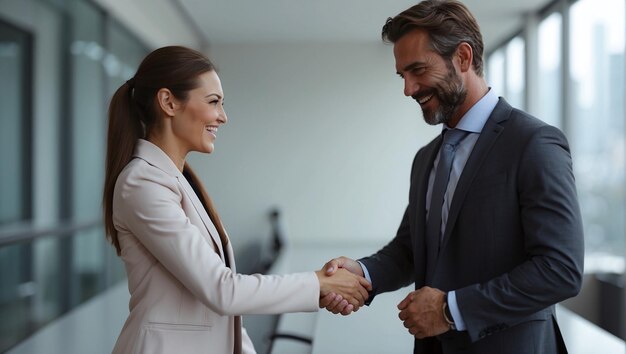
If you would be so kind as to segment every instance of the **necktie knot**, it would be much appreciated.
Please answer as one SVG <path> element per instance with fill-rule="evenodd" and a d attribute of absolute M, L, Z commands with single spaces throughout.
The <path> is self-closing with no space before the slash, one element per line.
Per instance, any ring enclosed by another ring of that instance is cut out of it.
<path fill-rule="evenodd" d="M 450 148 L 454 151 L 460 142 L 468 133 L 468 132 L 462 130 L 456 129 L 452 129 L 444 131 L 443 143 L 446 148 Z"/>

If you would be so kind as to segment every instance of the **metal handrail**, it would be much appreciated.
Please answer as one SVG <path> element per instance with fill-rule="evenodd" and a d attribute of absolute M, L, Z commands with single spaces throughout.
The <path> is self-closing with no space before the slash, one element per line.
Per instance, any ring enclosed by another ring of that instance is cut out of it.
<path fill-rule="evenodd" d="M 73 222 L 69 221 L 55 227 L 41 227 L 30 224 L 26 224 L 21 227 L 11 230 L 4 231 L 0 230 L 0 247 L 3 247 L 19 243 L 27 242 L 46 237 L 64 237 L 83 230 L 90 229 L 102 225 L 102 219 L 96 219 L 82 222 Z"/>

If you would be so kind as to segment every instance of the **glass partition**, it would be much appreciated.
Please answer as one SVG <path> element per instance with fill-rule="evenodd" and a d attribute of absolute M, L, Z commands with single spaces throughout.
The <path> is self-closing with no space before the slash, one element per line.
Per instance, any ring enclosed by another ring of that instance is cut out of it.
<path fill-rule="evenodd" d="M 32 43 L 31 34 L 4 21 L 0 20 L 0 78 L 0 92 L 0 106 L 2 110 L 0 117 L 0 159 L 3 166 L 0 170 L 0 220 L 0 226 L 12 224 L 30 219 L 31 215 L 30 200 L 30 192 L 31 188 L 30 179 L 30 126 L 32 119 L 30 112 L 31 102 L 31 79 Z"/>
<path fill-rule="evenodd" d="M 624 218 L 625 214 L 625 150 L 624 139 L 626 115 L 624 110 L 625 58 L 624 54 L 625 30 L 625 0 L 605 0 L 602 7 L 592 0 L 580 0 L 573 4 L 570 10 L 571 62 L 569 76 L 571 84 L 571 140 L 586 238 L 587 263 L 586 270 L 592 272 L 624 272 L 625 236 Z"/>
<path fill-rule="evenodd" d="M 537 116 L 547 123 L 558 127 L 562 127 L 562 56 L 561 52 L 562 34 L 562 16 L 559 12 L 554 12 L 539 23 L 538 34 L 538 66 L 539 70 L 538 75 L 540 79 L 537 87 L 539 100 Z"/>
<path fill-rule="evenodd" d="M 101 221 L 101 209 L 107 107 L 112 91 L 134 73 L 140 60 L 148 51 L 145 45 L 90 0 L 2 0 L 0 8 L 0 80 L 2 113 L 0 119 L 0 224 L 0 352 L 4 352 L 46 324 L 123 279 L 125 275 L 122 263 L 105 239 Z"/>

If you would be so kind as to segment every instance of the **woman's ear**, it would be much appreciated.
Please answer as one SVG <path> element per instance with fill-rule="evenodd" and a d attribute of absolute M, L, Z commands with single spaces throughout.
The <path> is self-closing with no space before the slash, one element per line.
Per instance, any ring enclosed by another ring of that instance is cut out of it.
<path fill-rule="evenodd" d="M 167 117 L 173 117 L 178 106 L 178 102 L 169 89 L 165 88 L 162 88 L 158 90 L 156 97 L 160 108 Z"/>

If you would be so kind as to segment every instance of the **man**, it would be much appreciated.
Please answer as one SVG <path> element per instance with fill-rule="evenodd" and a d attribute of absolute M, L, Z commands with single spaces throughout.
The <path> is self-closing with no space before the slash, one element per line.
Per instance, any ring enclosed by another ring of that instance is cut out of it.
<path fill-rule="evenodd" d="M 515 109 L 492 92 L 483 78 L 483 43 L 478 24 L 467 8 L 458 1 L 427 0 L 387 20 L 382 32 L 383 40 L 393 43 L 397 74 L 405 81 L 404 94 L 418 101 L 427 124 L 443 124 L 443 133 L 418 151 L 413 162 L 408 206 L 396 235 L 386 246 L 373 255 L 356 261 L 343 257 L 333 259 L 324 266 L 330 275 L 340 266 L 369 279 L 373 287 L 369 302 L 378 294 L 398 289 L 413 282 L 417 290 L 412 292 L 398 305 L 400 319 L 416 339 L 414 353 L 567 353 L 555 317 L 555 304 L 576 294 L 580 291 L 583 263 L 583 235 L 568 143 L 560 131 L 521 111 Z M 321 305 L 334 312 L 350 313 L 353 309 L 338 297 L 323 298 Z"/>

